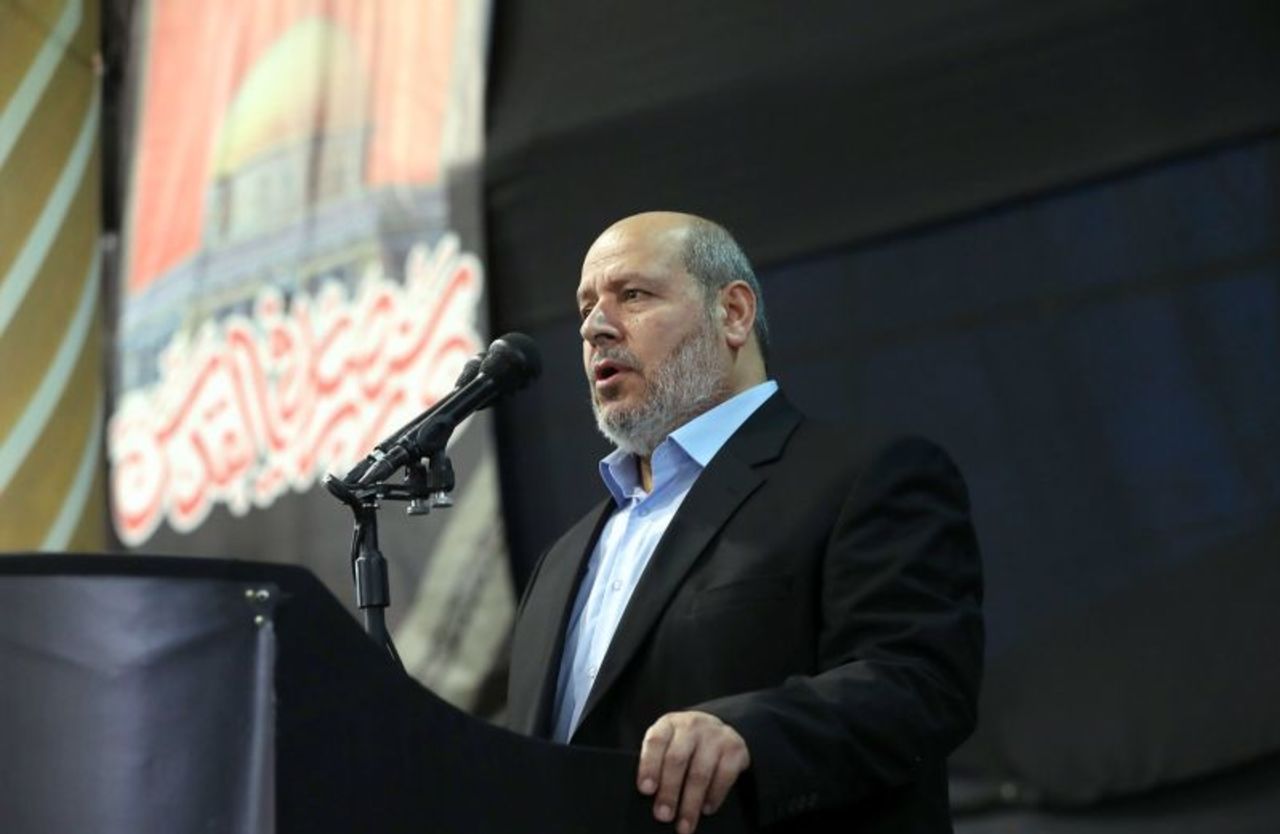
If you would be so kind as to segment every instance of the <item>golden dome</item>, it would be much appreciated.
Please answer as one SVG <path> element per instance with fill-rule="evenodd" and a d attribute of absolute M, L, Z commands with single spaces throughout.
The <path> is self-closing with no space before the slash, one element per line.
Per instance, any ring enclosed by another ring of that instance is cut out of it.
<path fill-rule="evenodd" d="M 349 36 L 330 21 L 316 17 L 299 22 L 276 41 L 245 76 L 223 120 L 213 156 L 213 177 L 223 176 L 268 151 L 321 135 L 361 126 L 367 122 L 366 75 L 360 56 Z"/>

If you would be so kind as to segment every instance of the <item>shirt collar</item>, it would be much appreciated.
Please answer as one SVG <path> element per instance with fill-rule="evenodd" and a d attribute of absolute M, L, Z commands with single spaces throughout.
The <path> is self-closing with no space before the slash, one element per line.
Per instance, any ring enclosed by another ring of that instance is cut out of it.
<path fill-rule="evenodd" d="M 755 411 L 779 389 L 775 380 L 768 380 L 740 393 L 680 426 L 660 443 L 654 454 L 655 483 L 661 483 L 660 472 L 664 455 L 679 454 L 693 462 L 699 470 L 705 467 L 728 440 Z M 634 455 L 616 449 L 600 461 L 599 467 L 601 478 L 617 504 L 622 505 L 641 488 L 638 468 Z"/>

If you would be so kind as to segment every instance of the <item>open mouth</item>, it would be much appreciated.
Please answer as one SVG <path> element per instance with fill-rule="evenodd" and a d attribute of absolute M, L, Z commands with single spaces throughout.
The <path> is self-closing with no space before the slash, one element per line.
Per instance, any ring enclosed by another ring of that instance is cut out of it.
<path fill-rule="evenodd" d="M 593 375 L 595 383 L 603 383 L 608 381 L 625 371 L 630 369 L 618 363 L 611 360 L 604 360 L 595 365 L 593 371 Z"/>

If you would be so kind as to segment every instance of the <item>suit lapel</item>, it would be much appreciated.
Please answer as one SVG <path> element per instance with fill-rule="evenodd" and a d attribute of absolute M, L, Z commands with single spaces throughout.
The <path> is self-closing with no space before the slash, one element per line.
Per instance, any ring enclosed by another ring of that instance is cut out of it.
<path fill-rule="evenodd" d="M 515 656 L 522 661 L 518 669 L 513 667 L 513 692 L 529 695 L 510 705 L 512 712 L 510 724 L 514 730 L 545 738 L 549 733 L 549 718 L 555 694 L 566 630 L 580 580 L 599 533 L 614 507 L 613 498 L 608 498 L 580 520 L 545 557 L 520 619 L 520 635 L 528 635 L 529 644 Z"/>
<path fill-rule="evenodd" d="M 608 649 L 577 726 L 583 726 L 591 712 L 617 680 L 655 625 L 702 552 L 743 502 L 766 480 L 758 466 L 776 459 L 802 417 L 779 392 L 764 403 L 717 453 L 699 476 L 659 542 L 627 606 Z"/>

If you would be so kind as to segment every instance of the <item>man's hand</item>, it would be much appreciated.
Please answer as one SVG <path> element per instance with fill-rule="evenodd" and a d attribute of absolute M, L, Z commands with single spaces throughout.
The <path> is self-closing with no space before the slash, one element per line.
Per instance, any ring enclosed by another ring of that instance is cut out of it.
<path fill-rule="evenodd" d="M 745 740 L 732 728 L 711 714 L 693 711 L 668 713 L 657 720 L 647 731 L 643 741 L 637 778 L 638 789 L 645 795 L 655 795 L 654 814 L 657 821 L 668 822 L 677 819 L 677 834 L 693 834 L 701 814 L 713 814 L 720 806 L 739 775 L 750 766 L 750 757 Z"/>

